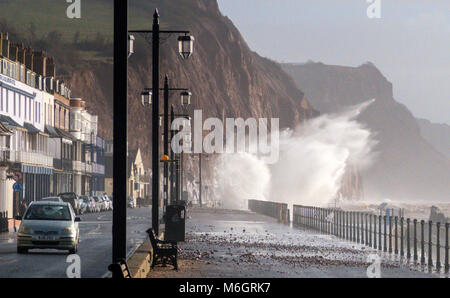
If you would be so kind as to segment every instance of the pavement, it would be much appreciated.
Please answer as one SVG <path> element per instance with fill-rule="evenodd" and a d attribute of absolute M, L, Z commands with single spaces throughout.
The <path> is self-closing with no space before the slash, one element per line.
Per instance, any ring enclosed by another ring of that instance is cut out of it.
<path fill-rule="evenodd" d="M 27 254 L 19 255 L 16 251 L 16 233 L 0 233 L 0 278 L 5 278 L 9 277 L 16 278 L 26 277 L 53 278 L 65 278 L 67 267 L 71 264 L 66 262 L 68 252 L 55 250 L 32 250 Z M 81 277 L 86 278 L 105 277 L 108 272 L 107 267 L 111 263 L 112 255 L 112 211 L 85 214 L 81 216 L 81 222 L 79 223 L 80 233 L 80 241 L 78 253 L 81 261 Z M 144 208 L 127 209 L 127 249 L 128 253 L 132 253 L 136 247 L 144 241 L 147 236 L 145 232 L 151 225 L 151 208 L 142 207 Z"/>
<path fill-rule="evenodd" d="M 320 234 L 314 231 L 295 228 L 278 223 L 275 219 L 251 212 L 219 209 L 189 209 L 187 213 L 186 232 L 186 241 L 179 244 L 179 271 L 174 271 L 171 266 L 164 267 L 158 266 L 148 274 L 149 278 L 159 277 L 186 278 L 206 277 L 271 278 L 285 277 L 292 278 L 296 277 L 343 278 L 367 278 L 367 269 L 373 263 L 367 258 L 377 255 L 380 260 L 380 277 L 440 277 L 435 274 L 422 272 L 416 268 L 402 262 L 391 255 L 380 253 L 370 248 L 340 239 L 334 236 Z"/>

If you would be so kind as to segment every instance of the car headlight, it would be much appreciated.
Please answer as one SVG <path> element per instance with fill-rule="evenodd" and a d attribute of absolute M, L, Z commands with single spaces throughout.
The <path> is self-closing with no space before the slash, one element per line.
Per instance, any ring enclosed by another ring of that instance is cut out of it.
<path fill-rule="evenodd" d="M 67 227 L 65 228 L 61 231 L 62 236 L 63 235 L 67 235 L 71 236 L 75 234 L 75 229 L 72 227 Z"/>
<path fill-rule="evenodd" d="M 25 234 L 30 235 L 32 234 L 32 230 L 28 227 L 25 225 L 21 225 L 18 232 L 20 234 Z"/>

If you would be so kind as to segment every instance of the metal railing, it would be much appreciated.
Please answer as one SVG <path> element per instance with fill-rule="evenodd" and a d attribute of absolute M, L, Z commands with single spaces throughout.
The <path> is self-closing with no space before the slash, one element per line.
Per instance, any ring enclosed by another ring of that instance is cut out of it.
<path fill-rule="evenodd" d="M 255 200 L 248 200 L 248 209 L 251 211 L 269 216 L 278 219 L 278 221 L 285 223 L 289 223 L 289 211 L 288 207 L 286 203 L 281 203 L 265 201 Z"/>
<path fill-rule="evenodd" d="M 8 213 L 7 211 L 4 211 L 0 212 L 0 233 L 3 232 L 8 232 L 9 228 Z"/>
<path fill-rule="evenodd" d="M 371 247 L 380 251 L 392 253 L 408 261 L 435 269 L 440 273 L 443 269 L 445 273 L 449 273 L 449 223 L 443 223 L 413 219 L 395 216 L 387 216 L 364 212 L 354 211 L 348 211 L 332 208 L 323 208 L 307 206 L 293 205 L 293 225 L 308 228 Z"/>

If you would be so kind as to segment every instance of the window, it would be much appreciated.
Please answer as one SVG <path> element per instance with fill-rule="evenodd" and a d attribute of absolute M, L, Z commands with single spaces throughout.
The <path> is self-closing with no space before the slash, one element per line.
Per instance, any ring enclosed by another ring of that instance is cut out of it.
<path fill-rule="evenodd" d="M 29 104 L 29 111 L 28 116 L 29 114 L 29 119 L 27 120 L 31 121 L 32 119 L 32 100 L 30 97 Z"/>
<path fill-rule="evenodd" d="M 17 93 L 13 92 L 13 113 L 15 117 L 16 115 L 16 94 Z"/>
<path fill-rule="evenodd" d="M 0 110 L 3 111 L 3 89 L 4 88 L 0 87 Z"/>

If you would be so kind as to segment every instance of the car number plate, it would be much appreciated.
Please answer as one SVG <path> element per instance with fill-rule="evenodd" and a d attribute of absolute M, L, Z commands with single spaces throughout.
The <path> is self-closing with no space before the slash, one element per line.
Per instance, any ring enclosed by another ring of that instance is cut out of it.
<path fill-rule="evenodd" d="M 39 240 L 44 240 L 49 241 L 56 240 L 56 237 L 55 236 L 41 235 L 40 236 L 36 236 L 36 239 Z"/>

